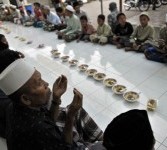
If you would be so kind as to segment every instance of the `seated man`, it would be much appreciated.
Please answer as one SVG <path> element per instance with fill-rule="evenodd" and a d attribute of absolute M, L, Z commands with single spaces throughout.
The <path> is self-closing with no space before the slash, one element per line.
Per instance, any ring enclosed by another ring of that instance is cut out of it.
<path fill-rule="evenodd" d="M 152 42 L 154 38 L 154 30 L 148 23 L 150 19 L 147 13 L 146 12 L 142 12 L 144 13 L 141 13 L 140 18 L 140 24 L 142 25 L 137 26 L 137 27 L 134 32 L 130 38 L 129 44 L 127 45 L 130 45 L 125 48 L 125 51 L 136 51 L 140 52 L 140 48 L 142 45 L 143 44 Z"/>
<path fill-rule="evenodd" d="M 86 16 L 81 16 L 80 21 L 81 21 L 82 29 L 81 33 L 77 41 L 78 43 L 81 39 L 81 41 L 85 41 L 86 42 L 90 41 L 90 35 L 96 33 L 96 31 L 93 26 L 89 23 L 88 24 L 88 20 Z"/>
<path fill-rule="evenodd" d="M 56 12 L 59 17 L 61 21 L 61 25 L 60 23 L 58 30 L 57 28 L 58 31 L 65 29 L 67 26 L 65 13 L 64 9 L 62 7 L 58 7 L 57 9 L 56 7 Z"/>
<path fill-rule="evenodd" d="M 33 26 L 38 28 L 39 26 L 39 28 L 43 27 L 43 23 L 42 20 L 44 19 L 43 14 L 41 10 L 41 4 L 37 2 L 35 3 L 34 4 L 34 14 L 35 14 L 34 18 L 34 22 Z"/>
<path fill-rule="evenodd" d="M 116 25 L 118 24 L 117 20 L 117 16 L 119 13 L 117 6 L 118 5 L 114 2 L 112 2 L 109 4 L 109 8 L 110 14 L 108 16 L 108 23 L 110 26 L 112 30 L 113 33 L 115 30 Z"/>
<path fill-rule="evenodd" d="M 51 31 L 52 31 L 56 30 L 61 23 L 61 21 L 58 15 L 55 13 L 51 11 L 49 6 L 44 6 L 44 13 L 46 17 L 46 19 L 44 19 L 45 24 L 44 25 L 44 30 Z"/>
<path fill-rule="evenodd" d="M 87 16 L 86 12 L 80 9 L 80 6 L 81 8 L 79 1 L 78 3 L 77 1 L 73 3 L 73 7 L 75 11 L 75 15 L 78 16 L 79 19 L 81 16 L 86 16 L 87 18 Z"/>
<path fill-rule="evenodd" d="M 94 34 L 90 35 L 90 38 L 91 42 L 96 43 L 98 43 L 102 45 L 106 44 L 108 42 L 108 38 L 111 34 L 111 29 L 109 25 L 105 24 L 105 16 L 103 15 L 99 15 L 97 19 L 98 25 L 97 32 Z"/>
<path fill-rule="evenodd" d="M 57 31 L 58 37 L 58 39 L 63 39 L 67 42 L 70 42 L 77 39 L 81 31 L 81 24 L 79 19 L 74 13 L 75 10 L 74 10 L 72 6 L 68 5 L 67 7 L 66 5 L 66 16 L 70 18 L 67 19 L 67 28 L 59 31 L 58 33 Z"/>
<path fill-rule="evenodd" d="M 148 46 L 146 48 L 145 52 L 144 52 L 147 59 L 150 60 L 158 62 L 167 63 L 167 14 L 166 16 L 166 26 L 162 28 L 161 29 L 159 35 L 158 46 L 156 43 L 152 44 L 151 44 Z"/>
<path fill-rule="evenodd" d="M 20 12 L 15 5 L 10 5 L 11 15 L 11 17 L 9 21 L 11 21 L 17 24 L 17 23 L 21 23 L 17 21 L 19 21 L 21 16 L 20 13 Z"/>
<path fill-rule="evenodd" d="M 112 37 L 111 43 L 116 45 L 118 49 L 121 48 L 125 47 L 126 46 L 126 42 L 128 42 L 130 37 L 133 32 L 133 28 L 131 24 L 128 22 L 126 22 L 126 18 L 125 14 L 121 13 L 119 15 L 118 13 L 117 19 L 119 23 L 120 24 L 117 24 L 115 29 L 113 39 Z"/>
<path fill-rule="evenodd" d="M 108 150 L 154 150 L 155 140 L 151 126 L 149 120 L 147 112 L 144 110 L 130 110 L 130 111 L 123 113 L 112 120 L 111 122 L 106 129 L 104 133 L 103 143 L 104 147 Z"/>
<path fill-rule="evenodd" d="M 55 82 L 53 86 L 53 90 L 52 103 L 49 111 L 46 107 L 49 102 L 51 94 L 51 91 L 48 86 L 48 83 L 41 79 L 41 74 L 36 69 L 25 62 L 27 61 L 20 59 L 13 61 L 13 59 L 8 59 L 8 55 L 2 57 L 0 54 L 0 63 L 3 64 L 4 61 L 6 64 L 0 66 L 0 88 L 12 100 L 12 104 L 8 107 L 6 138 L 7 136 L 7 145 L 9 150 L 32 150 L 30 149 L 43 150 L 45 149 L 50 150 L 60 150 L 64 149 L 69 150 L 83 150 L 89 147 L 90 144 L 96 141 L 102 140 L 103 133 L 89 116 L 82 108 L 82 102 L 83 96 L 78 90 L 74 89 L 74 98 L 71 104 L 65 109 L 60 109 L 61 97 L 65 92 L 67 88 L 67 78 L 63 75 L 58 78 Z"/>

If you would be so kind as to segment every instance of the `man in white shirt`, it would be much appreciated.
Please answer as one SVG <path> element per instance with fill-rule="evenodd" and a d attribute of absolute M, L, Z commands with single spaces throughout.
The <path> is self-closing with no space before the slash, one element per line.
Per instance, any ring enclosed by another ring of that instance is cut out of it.
<path fill-rule="evenodd" d="M 57 28 L 61 23 L 61 21 L 58 15 L 55 13 L 51 11 L 49 6 L 44 6 L 44 14 L 46 15 L 46 19 L 44 20 L 46 24 L 45 23 L 44 30 L 52 31 L 57 29 Z"/>

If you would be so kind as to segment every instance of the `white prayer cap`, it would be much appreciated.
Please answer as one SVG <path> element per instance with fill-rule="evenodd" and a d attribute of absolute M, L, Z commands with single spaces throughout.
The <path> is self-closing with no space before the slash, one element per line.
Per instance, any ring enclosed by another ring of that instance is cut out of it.
<path fill-rule="evenodd" d="M 143 12 L 139 15 L 142 16 L 147 16 L 150 20 L 150 17 L 148 13 L 149 12 Z"/>
<path fill-rule="evenodd" d="M 67 5 L 66 7 L 66 11 L 67 10 L 71 12 L 74 12 L 75 11 L 73 7 L 71 5 Z"/>
<path fill-rule="evenodd" d="M 50 6 L 46 5 L 45 4 L 44 9 L 49 10 L 50 10 Z"/>
<path fill-rule="evenodd" d="M 167 13 L 166 15 L 166 24 L 167 22 Z"/>
<path fill-rule="evenodd" d="M 17 91 L 20 88 L 31 78 L 35 71 L 35 69 L 34 67 L 29 65 L 24 59 L 18 59 L 8 66 L 0 75 L 0 88 L 6 95 L 10 95 Z"/>

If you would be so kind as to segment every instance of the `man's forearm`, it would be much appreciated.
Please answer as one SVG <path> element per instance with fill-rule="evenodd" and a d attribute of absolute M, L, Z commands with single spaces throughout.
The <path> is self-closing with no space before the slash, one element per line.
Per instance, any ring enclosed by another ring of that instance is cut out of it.
<path fill-rule="evenodd" d="M 70 144 L 74 143 L 73 142 L 73 132 L 74 118 L 68 117 L 68 115 L 65 123 L 64 134 L 64 139 L 65 143 Z"/>
<path fill-rule="evenodd" d="M 53 121 L 56 122 L 59 114 L 59 107 L 61 103 L 61 99 L 59 98 L 53 98 L 52 103 L 50 109 L 50 116 Z"/>

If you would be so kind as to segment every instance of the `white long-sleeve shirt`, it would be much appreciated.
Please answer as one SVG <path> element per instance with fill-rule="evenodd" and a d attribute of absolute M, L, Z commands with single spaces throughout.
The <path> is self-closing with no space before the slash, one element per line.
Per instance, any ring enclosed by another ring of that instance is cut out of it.
<path fill-rule="evenodd" d="M 47 20 L 48 22 L 53 24 L 56 25 L 61 24 L 61 21 L 59 17 L 56 13 L 52 12 L 50 12 L 48 16 L 47 14 Z"/>

